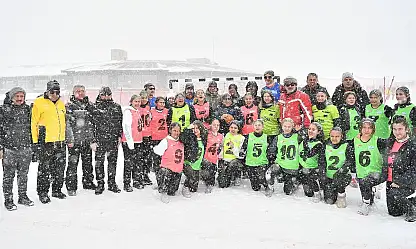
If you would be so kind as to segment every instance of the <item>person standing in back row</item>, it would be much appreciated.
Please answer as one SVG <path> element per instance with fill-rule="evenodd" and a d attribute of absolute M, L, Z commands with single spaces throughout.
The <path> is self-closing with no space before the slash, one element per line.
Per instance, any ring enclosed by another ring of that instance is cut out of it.
<path fill-rule="evenodd" d="M 39 162 L 37 178 L 37 190 L 40 202 L 44 204 L 51 202 L 48 193 L 52 181 L 52 197 L 65 200 L 66 196 L 61 190 L 64 182 L 64 175 L 66 163 L 66 143 L 70 149 L 73 145 L 73 137 L 69 122 L 67 124 L 65 104 L 60 99 L 60 86 L 56 79 L 47 83 L 47 89 L 45 93 L 34 101 L 32 110 L 31 123 L 32 140 L 34 144 L 33 149 L 34 153 L 39 157 Z"/>
<path fill-rule="evenodd" d="M 93 182 L 94 179 L 92 161 L 92 148 L 96 148 L 96 144 L 93 137 L 94 133 L 92 116 L 93 112 L 93 105 L 85 94 L 85 87 L 82 85 L 75 85 L 73 88 L 73 94 L 70 99 L 70 100 L 66 106 L 67 115 L 74 135 L 74 145 L 72 148 L 68 148 L 69 157 L 68 166 L 66 173 L 66 185 L 69 196 L 75 196 L 78 186 L 78 178 L 77 171 L 80 155 L 82 162 L 82 169 L 83 173 L 82 180 L 83 189 L 95 190 L 96 186 Z"/>
<path fill-rule="evenodd" d="M 280 79 L 280 76 L 276 82 L 274 78 L 275 76 L 274 71 L 270 70 L 269 70 L 264 73 L 264 80 L 266 84 L 266 86 L 262 88 L 262 92 L 266 90 L 270 91 L 273 95 L 274 101 L 277 102 L 279 101 L 281 93 L 281 87 L 279 83 Z"/>
<path fill-rule="evenodd" d="M 118 147 L 121 142 L 122 132 L 122 111 L 121 106 L 113 101 L 112 96 L 112 90 L 108 87 L 102 87 L 99 92 L 95 105 L 93 117 L 93 122 L 95 129 L 95 134 L 94 136 L 97 142 L 97 147 L 95 155 L 95 159 L 96 163 L 95 167 L 97 183 L 97 187 L 95 191 L 96 196 L 102 194 L 104 190 L 104 178 L 105 174 L 104 169 L 104 161 L 107 154 L 108 166 L 108 190 L 118 194 L 122 191 L 118 187 L 115 180 L 118 154 Z"/>

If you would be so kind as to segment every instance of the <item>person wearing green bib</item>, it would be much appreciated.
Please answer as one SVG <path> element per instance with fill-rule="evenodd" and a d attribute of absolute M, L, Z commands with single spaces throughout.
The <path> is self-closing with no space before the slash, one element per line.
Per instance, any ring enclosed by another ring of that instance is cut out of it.
<path fill-rule="evenodd" d="M 381 91 L 377 89 L 373 89 L 369 94 L 370 100 L 370 104 L 367 105 L 365 109 L 365 117 L 370 118 L 375 122 L 376 128 L 375 135 L 381 138 L 386 139 L 390 137 L 390 120 L 394 113 L 392 108 L 387 105 L 383 104 L 383 100 Z"/>
<path fill-rule="evenodd" d="M 169 109 L 166 121 L 169 127 L 171 123 L 176 122 L 180 124 L 181 126 L 182 131 L 183 131 L 192 123 L 196 120 L 195 110 L 193 106 L 185 103 L 185 98 L 184 94 L 180 93 L 178 93 L 175 97 L 175 104 L 169 108 Z"/>
<path fill-rule="evenodd" d="M 286 118 L 282 120 L 282 134 L 278 135 L 270 145 L 271 157 L 270 162 L 274 162 L 273 163 L 266 172 L 266 179 L 272 192 L 274 191 L 274 187 L 275 177 L 279 181 L 283 181 L 284 185 L 283 189 L 286 194 L 291 196 L 298 187 L 299 157 L 299 144 L 302 140 L 302 137 L 296 132 L 294 121 L 290 118 Z"/>
<path fill-rule="evenodd" d="M 241 172 L 242 164 L 240 155 L 240 151 L 243 144 L 245 138 L 241 133 L 241 128 L 239 122 L 235 120 L 230 122 L 229 131 L 225 136 L 220 147 L 218 167 L 218 177 L 217 179 L 219 188 L 227 188 L 232 185 L 239 186 L 241 183 Z"/>
<path fill-rule="evenodd" d="M 198 185 L 200 177 L 199 175 L 207 141 L 207 137 L 208 133 L 204 125 L 201 121 L 197 120 L 192 123 L 180 136 L 180 140 L 184 145 L 184 168 L 183 172 L 186 178 L 182 190 L 183 197 L 190 198 L 192 193 L 198 191 Z"/>
<path fill-rule="evenodd" d="M 324 172 L 323 166 L 325 165 L 325 147 L 323 141 L 324 136 L 322 126 L 316 122 L 312 122 L 308 128 L 307 135 L 299 145 L 299 152 L 300 174 L 299 178 L 301 183 L 302 183 L 304 192 L 306 196 L 312 198 L 313 202 L 317 203 L 321 200 L 320 187 L 318 183 L 318 179 L 322 178 L 322 172 Z"/>
<path fill-rule="evenodd" d="M 409 88 L 403 86 L 396 89 L 396 96 L 397 104 L 395 104 L 394 109 L 394 116 L 396 116 L 400 115 L 405 117 L 409 125 L 412 135 L 416 134 L 416 106 L 413 104 L 411 102 Z"/>
<path fill-rule="evenodd" d="M 261 95 L 261 101 L 259 107 L 260 113 L 259 118 L 263 120 L 264 126 L 263 133 L 268 136 L 268 142 L 271 143 L 274 139 L 280 132 L 280 126 L 279 122 L 280 116 L 280 107 L 277 105 L 275 105 L 275 101 L 272 93 L 268 90 L 262 90 Z"/>
<path fill-rule="evenodd" d="M 312 106 L 313 117 L 315 122 L 317 122 L 322 125 L 324 137 L 325 141 L 329 138 L 329 134 L 331 130 L 334 126 L 338 126 L 340 118 L 338 110 L 335 105 L 329 104 L 327 99 L 328 97 L 325 87 L 323 90 L 318 90 L 316 97 L 316 101 L 317 101 L 316 105 Z"/>
<path fill-rule="evenodd" d="M 271 154 L 269 145 L 267 141 L 267 135 L 263 133 L 263 127 L 264 125 L 262 120 L 256 120 L 254 123 L 254 132 L 248 134 L 243 143 L 242 147 L 240 151 L 240 156 L 245 158 L 245 167 L 249 177 L 252 189 L 255 191 L 259 191 L 263 185 L 265 191 L 265 195 L 268 196 L 272 194 L 271 190 L 268 186 L 267 182 L 265 178 L 265 173 L 269 164 L 269 159 L 267 156 Z"/>
<path fill-rule="evenodd" d="M 363 117 L 362 113 L 360 112 L 360 108 L 356 102 L 356 94 L 353 92 L 346 92 L 344 95 L 344 104 L 339 110 L 340 120 L 339 124 L 341 129 L 345 132 L 346 140 L 349 141 L 351 140 L 359 134 L 359 130 L 358 129 L 359 123 Z"/>
<path fill-rule="evenodd" d="M 351 141 L 352 151 L 352 162 L 355 162 L 355 168 L 363 203 L 358 213 L 362 215 L 368 215 L 372 204 L 374 203 L 374 195 L 373 188 L 384 181 L 382 178 L 382 167 L 386 160 L 382 155 L 385 155 L 386 146 L 387 140 L 379 138 L 374 135 L 375 131 L 375 124 L 373 120 L 365 117 L 360 123 L 359 130 L 360 133 Z"/>
<path fill-rule="evenodd" d="M 347 159 L 352 157 L 352 150 L 350 145 L 345 140 L 342 129 L 338 127 L 333 127 L 330 133 L 330 138 L 326 145 L 325 152 L 325 159 L 324 176 L 321 182 L 323 186 L 324 194 L 324 201 L 328 204 L 333 204 L 335 203 L 338 208 L 346 208 L 346 194 L 345 190 L 351 180 L 350 168 L 352 167 L 351 160 Z"/>

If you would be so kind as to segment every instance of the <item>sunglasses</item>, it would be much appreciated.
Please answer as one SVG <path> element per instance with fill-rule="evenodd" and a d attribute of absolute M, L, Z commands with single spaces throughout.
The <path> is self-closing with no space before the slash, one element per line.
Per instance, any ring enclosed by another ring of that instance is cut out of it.
<path fill-rule="evenodd" d="M 59 95 L 60 94 L 60 90 L 50 90 L 49 92 L 50 94 L 54 94 Z"/>
<path fill-rule="evenodd" d="M 264 76 L 264 79 L 272 79 L 274 77 L 272 76 Z"/>
<path fill-rule="evenodd" d="M 153 87 L 149 88 L 149 90 L 156 90 L 154 89 L 156 88 Z"/>
<path fill-rule="evenodd" d="M 294 83 L 288 83 L 290 84 L 286 84 L 283 86 L 289 87 L 296 86 L 296 84 Z"/>

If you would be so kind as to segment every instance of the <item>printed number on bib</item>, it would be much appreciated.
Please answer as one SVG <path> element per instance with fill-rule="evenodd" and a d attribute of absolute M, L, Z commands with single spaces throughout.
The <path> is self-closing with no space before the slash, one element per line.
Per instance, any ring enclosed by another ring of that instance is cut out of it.
<path fill-rule="evenodd" d="M 358 130 L 359 120 L 360 122 L 360 117 L 359 116 L 355 116 L 354 119 L 355 125 L 353 127 L 354 130 Z"/>
<path fill-rule="evenodd" d="M 185 115 L 182 115 L 178 120 L 182 122 L 181 126 L 184 127 L 185 125 Z"/>
<path fill-rule="evenodd" d="M 372 119 L 375 123 L 378 119 L 379 117 L 379 116 L 369 116 L 368 118 Z"/>
<path fill-rule="evenodd" d="M 246 125 L 251 125 L 254 121 L 254 117 L 253 119 L 254 115 L 253 113 L 250 113 L 246 115 Z"/>
<path fill-rule="evenodd" d="M 148 114 L 144 115 L 141 116 L 144 123 L 148 128 L 150 125 L 150 115 Z"/>
<path fill-rule="evenodd" d="M 260 157 L 260 156 L 262 153 L 262 144 L 255 143 L 253 149 L 253 157 Z"/>
<path fill-rule="evenodd" d="M 233 149 L 232 146 L 233 146 L 232 142 L 228 142 L 227 146 L 229 147 L 225 152 L 225 154 L 233 155 L 234 154 L 232 150 Z"/>
<path fill-rule="evenodd" d="M 330 156 L 329 159 L 329 161 L 333 161 L 332 162 L 328 167 L 329 170 L 338 170 L 338 168 L 336 166 L 339 164 L 340 160 L 338 156 Z"/>
<path fill-rule="evenodd" d="M 167 120 L 163 119 L 159 119 L 158 123 L 159 123 L 160 126 L 159 126 L 158 130 L 165 130 L 166 129 L 165 126 L 165 121 Z"/>
<path fill-rule="evenodd" d="M 175 151 L 175 158 L 174 162 L 177 164 L 179 164 L 182 160 L 183 154 L 182 150 L 178 149 Z"/>
<path fill-rule="evenodd" d="M 288 145 L 290 146 L 283 145 L 281 148 L 281 158 L 282 160 L 286 159 L 293 160 L 295 156 L 296 149 L 294 145 Z"/>
<path fill-rule="evenodd" d="M 214 143 L 213 145 L 208 148 L 208 152 L 212 154 L 212 155 L 216 155 L 215 154 L 217 151 L 217 143 Z"/>
<path fill-rule="evenodd" d="M 359 155 L 359 162 L 362 167 L 366 167 L 370 165 L 371 161 L 370 159 L 371 153 L 370 151 L 361 151 Z"/>

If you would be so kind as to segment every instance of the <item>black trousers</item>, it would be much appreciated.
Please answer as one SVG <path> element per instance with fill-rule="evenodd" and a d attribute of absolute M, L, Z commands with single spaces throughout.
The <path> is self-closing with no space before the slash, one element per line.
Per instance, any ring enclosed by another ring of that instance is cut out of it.
<path fill-rule="evenodd" d="M 273 185 L 274 185 L 275 178 L 280 177 L 283 179 L 284 186 L 283 189 L 286 195 L 291 195 L 297 189 L 299 180 L 298 179 L 298 170 L 292 170 L 284 169 L 279 166 L 280 167 L 270 167 L 267 171 L 269 175 L 270 173 L 270 180 L 268 180 L 268 184 Z"/>
<path fill-rule="evenodd" d="M 175 193 L 179 188 L 181 176 L 181 173 L 177 173 L 172 171 L 169 169 L 165 168 L 161 168 L 157 173 L 158 189 L 159 193 L 166 193 L 171 196 L 175 195 Z"/>
<path fill-rule="evenodd" d="M 94 178 L 93 172 L 92 159 L 92 151 L 89 143 L 85 142 L 80 144 L 76 144 L 71 148 L 68 147 L 68 165 L 66 173 L 66 184 L 67 190 L 71 190 L 76 191 L 78 186 L 78 178 L 77 171 L 79 162 L 79 158 L 81 157 L 82 165 L 82 172 L 83 170 L 82 181 L 83 185 L 87 185 L 92 183 Z"/>
<path fill-rule="evenodd" d="M 102 184 L 104 183 L 104 178 L 105 174 L 104 169 L 104 161 L 107 154 L 108 168 L 108 185 L 115 184 L 116 171 L 118 154 L 118 141 L 100 141 L 97 145 L 97 150 L 95 154 L 95 167 L 97 183 Z"/>
<path fill-rule="evenodd" d="M 64 180 L 64 175 L 66 163 L 66 146 L 64 142 L 49 142 L 44 144 L 40 152 L 39 161 L 37 180 L 37 191 L 38 195 L 47 195 L 48 193 L 52 181 L 52 192 L 57 193 L 61 192 L 63 186 Z"/>
<path fill-rule="evenodd" d="M 304 192 L 307 197 L 312 197 L 314 196 L 314 192 L 318 192 L 319 190 L 318 177 L 318 168 L 301 168 L 299 178 L 300 182 L 303 186 Z"/>
<path fill-rule="evenodd" d="M 231 161 L 230 162 L 222 160 L 219 161 L 218 166 L 218 179 L 217 177 L 218 183 L 220 188 L 226 188 L 230 187 L 231 183 L 231 181 L 233 181 L 237 178 L 241 178 L 241 172 L 242 164 L 240 160 L 239 159 L 235 159 Z"/>
<path fill-rule="evenodd" d="M 246 166 L 246 170 L 248 174 L 249 179 L 250 179 L 251 186 L 254 191 L 259 191 L 261 188 L 262 185 L 264 188 L 268 187 L 267 181 L 266 180 L 265 175 L 267 168 L 267 166 Z"/>
<path fill-rule="evenodd" d="M 17 173 L 17 177 L 18 195 L 22 196 L 26 195 L 27 191 L 27 186 L 29 166 L 31 162 L 32 152 L 30 147 L 24 149 L 18 150 L 4 149 L 4 154 L 2 166 L 3 166 L 3 191 L 5 199 L 13 198 L 13 184 L 16 173 Z"/>
<path fill-rule="evenodd" d="M 351 174 L 347 173 L 340 174 L 336 173 L 334 174 L 333 179 L 328 178 L 327 177 L 323 183 L 324 199 L 326 203 L 331 204 L 335 203 L 339 194 L 345 193 L 346 186 L 347 187 L 350 183 L 352 178 Z"/>
<path fill-rule="evenodd" d="M 151 141 L 152 145 L 151 148 L 152 162 L 152 166 L 153 170 L 155 173 L 156 176 L 157 172 L 158 171 L 160 170 L 161 159 L 161 156 L 160 156 L 153 152 L 153 148 L 160 143 L 161 140 L 153 140 Z"/>
<path fill-rule="evenodd" d="M 152 151 L 153 146 L 153 142 L 151 139 L 151 137 L 143 137 L 142 147 L 142 151 L 141 156 L 143 163 L 143 168 L 142 170 L 143 174 L 147 174 L 150 173 L 150 170 L 153 164 L 153 149 Z"/>
<path fill-rule="evenodd" d="M 127 143 L 122 143 L 123 152 L 124 156 L 124 163 L 123 180 L 124 184 L 131 184 L 132 178 L 134 183 L 135 182 L 141 182 L 142 180 L 142 176 L 141 174 L 143 170 L 142 153 L 143 146 L 142 143 L 135 143 L 134 145 L 134 149 L 132 150 L 128 148 Z"/>
<path fill-rule="evenodd" d="M 200 177 L 200 172 L 199 170 L 195 170 L 189 165 L 184 165 L 184 169 L 183 172 L 186 177 L 185 181 L 184 182 L 184 187 L 188 187 L 191 193 L 192 192 L 197 192 L 198 188 L 199 181 Z"/>
<path fill-rule="evenodd" d="M 413 198 L 411 199 L 405 198 L 408 196 L 414 193 L 415 191 L 414 189 L 406 188 L 392 188 L 391 186 L 391 182 L 387 182 L 386 187 L 386 197 L 387 203 L 388 213 L 393 216 L 400 216 L 407 213 L 409 210 L 414 204 L 414 202 Z"/>
<path fill-rule="evenodd" d="M 210 162 L 205 159 L 203 159 L 201 168 L 200 173 L 201 179 L 204 181 L 207 186 L 214 186 L 215 184 L 215 175 L 217 170 L 217 166 L 214 164 Z"/>
<path fill-rule="evenodd" d="M 371 205 L 374 201 L 374 194 L 372 190 L 373 187 L 378 185 L 378 184 L 382 183 L 382 180 L 379 178 L 375 178 L 370 175 L 366 177 L 361 179 L 357 179 L 358 181 L 361 194 L 363 200 L 370 200 Z"/>

